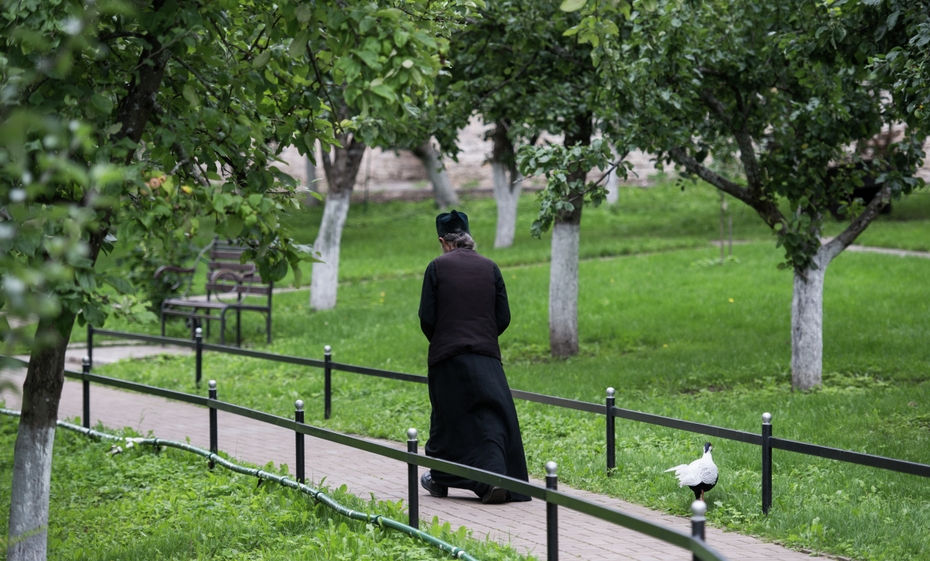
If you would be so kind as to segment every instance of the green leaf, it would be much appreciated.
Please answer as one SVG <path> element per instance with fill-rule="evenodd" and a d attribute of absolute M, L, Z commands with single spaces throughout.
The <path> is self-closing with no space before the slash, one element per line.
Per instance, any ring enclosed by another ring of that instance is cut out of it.
<path fill-rule="evenodd" d="M 191 106 L 195 108 L 200 106 L 200 102 L 196 92 L 193 87 L 193 86 L 189 84 L 185 84 L 182 89 L 182 95 L 185 99 Z"/>
<path fill-rule="evenodd" d="M 313 14 L 311 6 L 307 4 L 302 4 L 296 8 L 295 13 L 297 20 L 301 23 L 306 23 L 311 20 Z"/>
<path fill-rule="evenodd" d="M 396 97 L 395 93 L 388 85 L 381 84 L 371 86 L 371 91 L 386 99 L 390 101 L 395 101 Z"/>
<path fill-rule="evenodd" d="M 93 304 L 88 302 L 83 305 L 82 314 L 86 322 L 89 323 L 95 327 L 100 327 L 105 323 L 106 316 L 98 307 Z"/>
<path fill-rule="evenodd" d="M 135 292 L 134 287 L 126 280 L 121 277 L 111 276 L 113 275 L 108 275 L 103 278 L 103 282 L 113 287 L 121 294 L 131 294 Z"/>
<path fill-rule="evenodd" d="M 239 236 L 245 224 L 245 221 L 237 216 L 233 215 L 228 215 L 221 225 L 222 230 L 221 233 L 224 237 L 231 238 L 235 238 Z"/>
<path fill-rule="evenodd" d="M 304 30 L 295 37 L 288 49 L 289 57 L 296 59 L 301 58 L 306 54 L 309 38 L 309 31 Z"/>
<path fill-rule="evenodd" d="M 378 61 L 378 53 L 368 50 L 355 50 L 354 53 L 369 67 L 375 70 L 379 70 L 381 68 L 381 64 Z"/>
<path fill-rule="evenodd" d="M 93 271 L 83 270 L 76 270 L 75 275 L 76 279 L 83 292 L 90 294 L 96 291 L 96 280 Z"/>
<path fill-rule="evenodd" d="M 586 4 L 586 0 L 563 0 L 562 4 L 560 5 L 559 9 L 564 12 L 573 12 L 581 9 Z"/>
<path fill-rule="evenodd" d="M 252 68 L 257 69 L 263 67 L 267 64 L 271 57 L 272 53 L 270 49 L 267 49 L 252 61 Z"/>
<path fill-rule="evenodd" d="M 109 114 L 113 108 L 113 102 L 109 98 L 98 93 L 94 93 L 91 97 L 90 102 L 96 109 L 105 114 Z"/>

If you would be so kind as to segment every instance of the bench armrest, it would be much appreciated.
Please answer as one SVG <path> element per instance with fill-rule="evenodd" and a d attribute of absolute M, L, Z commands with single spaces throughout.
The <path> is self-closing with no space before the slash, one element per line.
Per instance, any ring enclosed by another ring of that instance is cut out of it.
<path fill-rule="evenodd" d="M 234 294 L 237 302 L 249 295 L 253 282 L 252 273 L 243 273 L 230 269 L 217 269 L 210 274 L 208 281 L 208 290 L 214 293 L 219 301 L 223 301 L 223 296 L 230 293 Z"/>
<path fill-rule="evenodd" d="M 154 272 L 153 278 L 157 279 L 165 272 L 187 273 L 188 274 L 192 273 L 196 270 L 192 268 L 186 268 L 174 266 L 161 266 Z"/>
<path fill-rule="evenodd" d="M 192 281 L 195 270 L 194 268 L 187 268 L 175 266 L 160 266 L 155 272 L 152 279 L 157 279 L 164 274 L 175 273 L 175 278 L 174 282 L 170 287 L 171 291 L 175 291 L 184 285 L 188 285 L 184 292 L 185 296 L 190 289 L 190 285 Z"/>

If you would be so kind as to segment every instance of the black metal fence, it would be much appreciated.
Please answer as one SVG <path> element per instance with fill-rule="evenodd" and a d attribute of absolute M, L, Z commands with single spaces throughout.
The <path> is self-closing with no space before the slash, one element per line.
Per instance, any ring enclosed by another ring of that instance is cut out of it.
<path fill-rule="evenodd" d="M 295 433 L 296 480 L 300 483 L 305 483 L 303 436 L 307 435 L 406 463 L 408 467 L 408 525 L 415 529 L 419 528 L 419 492 L 417 468 L 421 466 L 500 487 L 544 501 L 547 513 L 547 561 L 558 561 L 558 507 L 562 506 L 613 524 L 624 527 L 690 551 L 693 561 L 728 561 L 724 556 L 705 543 L 705 519 L 706 503 L 696 500 L 692 505 L 692 531 L 690 535 L 623 512 L 617 509 L 596 504 L 558 491 L 556 462 L 546 463 L 546 487 L 541 487 L 530 483 L 487 471 L 418 454 L 418 435 L 415 429 L 408 429 L 407 452 L 402 450 L 303 423 L 304 403 L 300 400 L 295 401 L 295 416 L 294 420 L 218 400 L 218 383 L 214 380 L 208 381 L 208 397 L 190 394 L 93 374 L 90 349 L 87 356 L 84 360 L 82 372 L 65 370 L 65 377 L 81 380 L 83 389 L 82 427 L 90 428 L 90 395 L 91 383 L 123 389 L 208 408 L 210 452 L 217 455 L 219 427 L 217 411 L 221 411 L 279 427 Z M 166 343 L 163 338 L 132 334 L 135 339 Z M 118 332 L 104 332 L 98 329 L 97 334 L 113 335 Z M 238 353 L 241 349 L 230 347 Z M 212 459 L 208 465 L 213 468 Z"/>
<path fill-rule="evenodd" d="M 614 388 L 607 388 L 605 404 L 601 404 L 569 399 L 513 389 L 510 393 L 517 399 L 606 416 L 606 431 L 607 469 L 608 475 L 615 467 L 616 438 L 615 423 L 618 418 L 761 446 L 761 510 L 767 514 L 771 507 L 773 491 L 772 449 L 776 449 L 923 477 L 930 477 L 930 465 L 773 437 L 772 414 L 763 412 L 760 434 L 688 421 L 616 407 Z M 363 367 L 333 362 L 330 345 L 324 346 L 324 361 L 204 343 L 199 335 L 194 341 L 95 329 L 88 325 L 88 356 L 92 362 L 93 340 L 94 334 L 193 348 L 196 355 L 195 382 L 199 386 L 202 376 L 202 351 L 211 351 L 323 369 L 324 375 L 324 418 L 329 419 L 332 413 L 332 372 L 338 371 L 425 384 L 428 380 L 426 376 Z"/>

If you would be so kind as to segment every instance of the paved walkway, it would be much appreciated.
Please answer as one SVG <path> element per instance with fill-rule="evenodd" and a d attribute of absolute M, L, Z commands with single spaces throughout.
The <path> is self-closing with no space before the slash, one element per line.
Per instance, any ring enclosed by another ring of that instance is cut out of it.
<path fill-rule="evenodd" d="M 546 511 L 544 502 L 538 500 L 494 506 L 483 505 L 472 494 L 452 489 L 448 499 L 434 499 L 420 489 L 420 519 L 447 521 L 455 528 L 466 525 L 476 538 L 509 543 L 519 551 L 546 559 Z M 188 437 L 193 445 L 209 449 L 209 423 L 207 409 L 163 399 L 97 386 L 91 388 L 91 427 L 100 422 L 111 428 L 130 427 L 144 435 L 150 433 L 159 438 L 184 441 Z M 345 484 L 351 493 L 364 498 L 371 496 L 384 500 L 407 500 L 407 465 L 389 459 L 311 437 L 306 437 L 306 472 L 309 484 L 323 483 L 332 488 Z M 561 507 L 559 514 L 559 540 L 560 558 L 586 560 L 686 561 L 692 559 L 689 552 L 654 539 Z M 294 436 L 293 432 L 219 411 L 218 416 L 219 449 L 242 461 L 261 466 L 267 463 L 294 465 Z M 735 533 L 707 528 L 707 543 L 734 561 L 794 561 L 809 559 L 808 555 Z M 560 489 L 587 500 L 620 509 L 629 514 L 689 533 L 691 520 L 658 512 L 613 498 L 573 489 L 560 485 Z M 94 347 L 94 364 L 159 352 L 171 352 L 171 348 L 134 346 L 130 347 Z M 82 415 L 81 382 L 66 380 L 60 407 L 60 419 L 73 418 Z M 69 350 L 68 365 L 80 365 L 84 349 Z M 3 372 L 21 387 L 25 372 L 20 370 Z M 19 409 L 19 396 L 4 393 L 8 408 Z M 405 445 L 397 442 L 377 441 L 404 450 Z"/>

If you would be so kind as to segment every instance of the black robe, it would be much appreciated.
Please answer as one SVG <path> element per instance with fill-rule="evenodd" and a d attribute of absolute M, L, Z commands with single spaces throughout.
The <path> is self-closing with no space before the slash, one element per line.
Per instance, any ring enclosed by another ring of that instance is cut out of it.
<path fill-rule="evenodd" d="M 425 450 L 427 455 L 527 481 L 528 477 L 522 439 L 512 396 L 502 367 L 497 337 L 510 323 L 510 312 L 502 276 L 494 263 L 471 250 L 456 249 L 431 262 L 425 274 L 419 314 L 423 331 L 431 343 L 430 348 L 428 385 L 432 408 L 430 434 Z M 449 487 L 471 490 L 481 497 L 488 490 L 488 485 L 431 469 L 431 476 L 436 483 Z M 511 492 L 511 500 L 523 501 L 530 500 L 528 496 Z"/>

